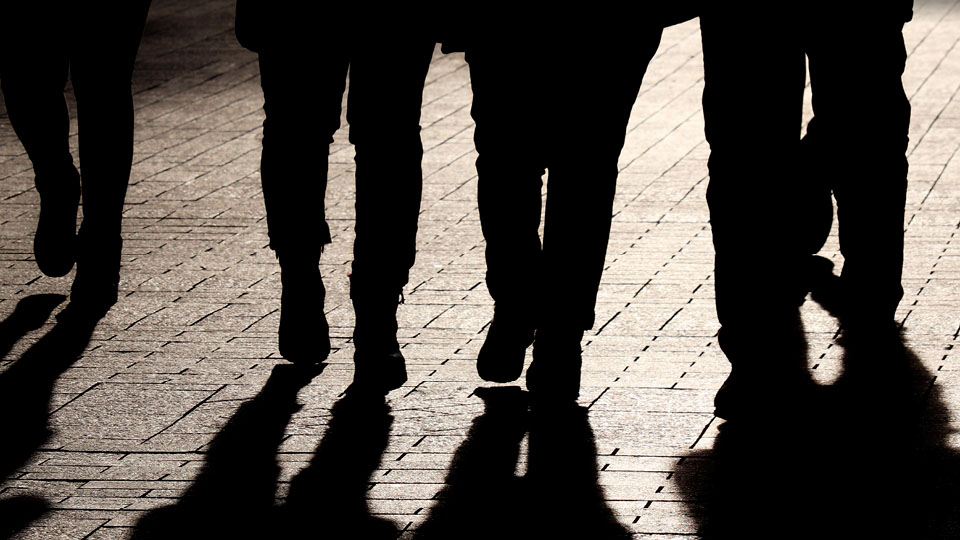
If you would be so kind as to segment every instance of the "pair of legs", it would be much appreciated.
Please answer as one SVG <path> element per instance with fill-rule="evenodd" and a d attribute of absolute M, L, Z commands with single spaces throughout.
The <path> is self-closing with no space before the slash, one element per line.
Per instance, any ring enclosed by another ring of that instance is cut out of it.
<path fill-rule="evenodd" d="M 119 6 L 14 6 L 2 41 L 4 53 L 0 59 L 0 82 L 12 126 L 24 146 L 33 165 L 42 208 L 34 247 L 38 264 L 45 275 L 62 276 L 68 273 L 76 260 L 78 269 L 71 293 L 72 301 L 102 313 L 116 301 L 121 252 L 121 223 L 124 200 L 132 164 L 134 130 L 131 77 L 150 2 L 139 0 Z M 69 148 L 69 112 L 63 95 L 69 73 L 77 100 L 81 174 L 75 166 Z M 84 211 L 78 239 L 75 235 L 76 215 L 82 189 Z"/>
<path fill-rule="evenodd" d="M 414 259 L 422 180 L 419 124 L 422 89 L 435 44 L 402 36 L 384 36 L 368 39 L 333 33 L 317 39 L 304 32 L 291 40 L 275 34 L 259 50 L 265 114 L 261 172 L 271 248 L 275 250 L 280 261 L 283 286 L 280 331 L 280 353 L 294 362 L 314 363 L 325 359 L 330 348 L 327 324 L 323 314 L 324 290 L 317 264 L 323 247 L 332 240 L 324 215 L 324 199 L 327 177 L 327 160 L 323 148 L 328 148 L 340 123 L 341 103 L 349 68 L 350 78 L 347 112 L 351 140 L 356 150 L 356 234 L 350 293 L 356 313 L 355 342 L 356 377 L 388 390 L 399 386 L 407 379 L 396 336 L 396 308 Z"/>
<path fill-rule="evenodd" d="M 842 253 L 845 261 L 842 276 L 842 319 L 845 329 L 866 333 L 889 326 L 902 293 L 903 221 L 907 165 L 905 154 L 910 111 L 900 80 L 906 59 L 902 37 L 903 9 L 857 1 L 840 9 L 819 2 L 788 2 L 775 7 L 755 1 L 704 7 L 701 17 L 705 72 L 704 109 L 707 139 L 710 144 L 708 201 L 716 255 L 715 272 L 720 345 L 733 367 L 731 378 L 716 398 L 718 416 L 736 416 L 767 394 L 785 396 L 784 388 L 805 377 L 806 351 L 797 309 L 807 291 L 811 237 L 823 223 L 818 201 L 824 189 L 832 188 L 838 204 Z M 803 147 L 799 139 L 805 56 L 809 59 L 815 118 Z M 750 23 L 761 10 L 769 17 L 763 26 Z"/>
<path fill-rule="evenodd" d="M 478 371 L 483 379 L 506 383 L 521 376 L 525 348 L 535 341 L 534 362 L 527 375 L 529 389 L 575 397 L 579 389 L 580 343 L 583 332 L 594 325 L 594 309 L 608 241 L 620 152 L 623 146 L 630 113 L 647 65 L 658 47 L 662 27 L 652 24 L 640 33 L 616 32 L 599 47 L 590 40 L 577 40 L 578 45 L 544 35 L 515 41 L 475 40 L 466 48 L 474 96 L 472 115 L 476 123 L 475 142 L 478 153 L 478 206 L 486 245 L 487 286 L 495 302 L 495 315 L 478 358 Z M 543 170 L 549 170 L 543 244 L 539 235 Z M 536 57 L 532 65 L 522 53 Z"/>

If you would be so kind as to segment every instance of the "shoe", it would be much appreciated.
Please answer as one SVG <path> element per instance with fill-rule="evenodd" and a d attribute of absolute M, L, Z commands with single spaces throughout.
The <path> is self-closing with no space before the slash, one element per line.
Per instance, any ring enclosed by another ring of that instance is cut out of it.
<path fill-rule="evenodd" d="M 353 339 L 355 348 L 354 361 L 355 369 L 353 385 L 358 389 L 385 394 L 403 385 L 407 380 L 405 362 L 397 338 L 398 325 L 396 317 L 401 291 L 388 288 L 358 286 L 356 280 L 351 275 L 351 297 L 356 317 Z"/>
<path fill-rule="evenodd" d="M 806 274 L 807 283 L 806 288 L 811 293 L 811 298 L 832 315 L 839 318 L 843 313 L 843 289 L 840 276 L 833 274 L 834 265 L 832 261 L 820 256 L 811 256 L 807 263 Z"/>
<path fill-rule="evenodd" d="M 54 189 L 41 189 L 41 202 L 37 228 L 34 238 L 34 256 L 41 273 L 51 277 L 61 277 L 70 272 L 76 261 L 77 252 L 76 225 L 80 193 L 79 174 L 69 185 L 59 186 Z"/>
<path fill-rule="evenodd" d="M 526 384 L 532 399 L 565 402 L 572 402 L 578 400 L 581 380 L 582 352 L 580 345 L 583 331 L 556 331 L 544 330 L 538 332 L 534 343 L 533 360 L 526 373 Z"/>
<path fill-rule="evenodd" d="M 281 356 L 290 362 L 309 366 L 319 364 L 329 356 L 331 345 L 329 334 L 329 326 L 324 313 L 325 290 L 318 267 L 318 259 L 309 258 L 305 260 L 293 261 L 281 258 L 281 280 L 282 284 L 280 320 L 278 331 L 278 345 Z"/>
<path fill-rule="evenodd" d="M 526 348 L 532 344 L 534 339 L 534 329 L 527 324 L 522 323 L 517 319 L 510 319 L 495 316 L 491 323 L 484 342 L 478 354 L 477 361 L 477 373 L 485 381 L 500 383 L 505 383 L 517 380 L 521 375 L 523 368 Z"/>
<path fill-rule="evenodd" d="M 77 271 L 71 289 L 70 302 L 63 312 L 69 312 L 70 315 L 96 320 L 102 318 L 117 301 L 118 297 L 119 275 L 119 265 L 108 265 L 96 263 L 86 259 L 78 262 Z"/>
<path fill-rule="evenodd" d="M 735 367 L 721 386 L 714 398 L 714 416 L 726 420 L 765 420 L 773 418 L 797 418 L 814 405 L 814 393 L 817 387 L 809 377 L 799 373 L 792 377 L 785 372 L 778 373 L 762 370 L 749 372 Z"/>
<path fill-rule="evenodd" d="M 354 357 L 354 378 L 350 388 L 351 393 L 359 393 L 385 395 L 389 392 L 402 386 L 408 379 L 405 367 L 405 360 L 399 350 L 385 351 L 378 353 L 367 353 L 358 351 Z"/>

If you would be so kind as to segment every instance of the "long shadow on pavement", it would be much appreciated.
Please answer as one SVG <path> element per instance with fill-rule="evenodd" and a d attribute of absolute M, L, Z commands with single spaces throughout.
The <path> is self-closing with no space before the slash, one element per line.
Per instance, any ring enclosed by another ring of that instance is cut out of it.
<path fill-rule="evenodd" d="M 290 420 L 299 407 L 296 394 L 321 370 L 305 370 L 295 365 L 279 365 L 274 368 L 269 378 L 257 396 L 242 405 L 210 444 L 205 463 L 197 478 L 176 505 L 159 508 L 144 516 L 136 525 L 132 539 L 157 539 L 190 538 L 203 539 L 226 538 L 271 538 L 274 514 L 274 500 L 279 472 L 276 455 Z"/>
<path fill-rule="evenodd" d="M 296 395 L 320 370 L 306 371 L 296 366 L 282 365 L 276 367 L 262 390 L 256 397 L 242 405 L 212 442 L 203 468 L 192 485 L 177 504 L 154 510 L 139 521 L 132 536 L 133 540 L 184 538 L 192 539 L 317 538 L 396 538 L 398 532 L 393 523 L 370 516 L 366 500 L 370 477 L 379 464 L 387 444 L 393 419 L 382 395 L 348 393 L 333 406 L 330 423 L 309 465 L 292 480 L 286 503 L 278 508 L 275 498 L 280 469 L 276 461 L 277 452 L 293 414 L 299 409 Z"/>
<path fill-rule="evenodd" d="M 99 318 L 82 314 L 68 306 L 60 315 L 57 324 L 0 375 L 0 459 L 0 479 L 8 478 L 27 461 L 30 457 L 51 435 L 48 425 L 50 402 L 53 388 L 59 376 L 71 366 L 85 349 Z M 60 295 L 34 295 L 21 300 L 12 314 L 0 324 L 0 352 L 6 354 L 21 337 L 31 330 L 38 328 L 45 322 L 54 308 L 65 299 Z M 29 496 L 18 496 L 0 502 L 0 538 L 8 538 L 44 513 L 48 503 L 40 498 Z"/>
<path fill-rule="evenodd" d="M 0 323 L 0 358 L 5 357 L 16 343 L 29 332 L 40 328 L 47 320 L 54 309 L 66 299 L 64 295 L 52 294 L 39 294 L 25 297 L 18 302 L 13 313 Z"/>
<path fill-rule="evenodd" d="M 871 365 L 852 367 L 846 357 L 844 371 L 834 384 L 819 388 L 800 418 L 777 417 L 775 412 L 761 422 L 732 421 L 721 425 L 713 450 L 694 452 L 682 462 L 675 477 L 693 514 L 700 516 L 700 530 L 704 539 L 792 537 L 801 538 L 957 538 L 960 533 L 960 455 L 946 443 L 951 432 L 949 413 L 938 385 L 933 385 L 934 377 L 911 350 L 905 348 L 906 354 L 891 350 L 891 358 L 877 358 Z"/>
<path fill-rule="evenodd" d="M 371 516 L 366 497 L 371 476 L 380 463 L 388 442 L 393 419 L 382 395 L 350 391 L 333 406 L 330 423 L 309 465 L 292 479 L 285 506 L 280 508 L 277 538 L 354 538 L 368 540 L 382 540 L 396 538 L 399 532 L 392 521 Z"/>
<path fill-rule="evenodd" d="M 413 538 L 423 540 L 457 538 L 462 539 L 517 538 L 584 538 L 599 539 L 630 538 L 629 532 L 620 524 L 606 505 L 598 480 L 595 442 L 585 409 L 573 403 L 528 404 L 527 394 L 515 386 L 478 389 L 474 393 L 484 401 L 486 411 L 474 420 L 465 440 L 455 453 L 446 483 L 428 517 L 415 532 Z M 529 432 L 527 473 L 521 477 L 515 475 L 522 439 Z"/>

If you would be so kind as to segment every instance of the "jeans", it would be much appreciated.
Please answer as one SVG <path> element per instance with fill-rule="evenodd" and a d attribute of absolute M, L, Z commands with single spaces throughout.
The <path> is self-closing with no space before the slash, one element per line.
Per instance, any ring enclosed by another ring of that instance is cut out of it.
<path fill-rule="evenodd" d="M 537 327 L 569 328 L 579 332 L 593 327 L 595 305 L 609 237 L 620 152 L 624 143 L 629 116 L 647 66 L 659 46 L 661 27 L 653 25 L 638 32 L 616 32 L 607 40 L 571 40 L 523 34 L 521 40 L 477 39 L 466 47 L 474 96 L 471 114 L 476 122 L 475 143 L 479 156 L 477 160 L 479 214 L 486 244 L 487 286 L 498 308 L 513 318 L 534 321 Z M 539 236 L 543 170 L 549 169 L 543 244 Z"/>
<path fill-rule="evenodd" d="M 340 123 L 341 104 L 348 68 L 350 79 L 347 112 L 351 140 L 356 150 L 356 235 L 352 276 L 353 289 L 384 291 L 397 297 L 414 262 L 422 182 L 419 124 L 422 90 L 435 43 L 408 38 L 362 40 L 355 36 L 326 34 L 322 37 L 263 46 L 259 56 L 265 115 L 261 174 L 271 248 L 279 252 L 298 251 L 317 255 L 332 238 L 324 216 L 324 198 L 327 180 L 327 150 Z"/>

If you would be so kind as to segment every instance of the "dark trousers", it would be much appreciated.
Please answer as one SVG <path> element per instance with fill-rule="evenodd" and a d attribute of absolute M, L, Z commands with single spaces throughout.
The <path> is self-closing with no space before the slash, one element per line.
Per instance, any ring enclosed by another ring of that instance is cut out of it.
<path fill-rule="evenodd" d="M 855 2 L 840 8 L 825 2 L 792 2 L 777 4 L 745 2 L 705 5 L 701 17 L 705 72 L 704 109 L 707 139 L 710 145 L 708 199 L 715 250 L 716 307 L 721 325 L 720 343 L 731 360 L 750 348 L 743 344 L 763 335 L 774 335 L 796 322 L 796 308 L 805 296 L 804 259 L 809 255 L 810 231 L 818 226 L 821 215 L 811 206 L 825 183 L 819 178 L 807 178 L 810 171 L 828 171 L 839 209 L 841 249 L 844 259 L 842 282 L 850 317 L 889 322 L 903 293 L 900 282 L 903 251 L 903 222 L 907 166 L 905 154 L 910 110 L 900 79 L 906 61 L 902 37 L 903 7 Z M 799 143 L 805 55 L 809 58 L 815 118 L 803 152 Z M 753 24 L 761 11 L 768 17 L 764 25 Z"/>
<path fill-rule="evenodd" d="M 69 150 L 69 117 L 64 92 L 69 72 L 77 102 L 78 124 L 82 178 L 83 220 L 80 231 L 79 270 L 95 266 L 116 276 L 120 263 L 122 210 L 132 164 L 134 130 L 131 77 L 149 6 L 149 0 L 138 0 L 105 7 L 90 7 L 85 4 L 69 5 L 17 6 L 9 13 L 0 42 L 3 52 L 0 56 L 0 82 L 11 123 L 33 164 L 38 192 L 42 194 L 60 190 L 77 190 L 80 177 Z"/>
<path fill-rule="evenodd" d="M 475 40 L 466 47 L 474 96 L 471 114 L 476 122 L 475 143 L 478 153 L 478 201 L 482 230 L 486 241 L 487 285 L 498 309 L 534 322 L 537 327 L 561 327 L 581 331 L 593 327 L 595 304 L 608 242 L 620 152 L 624 143 L 628 120 L 645 71 L 658 46 L 662 28 L 652 26 L 646 31 L 616 33 L 608 40 L 577 40 L 577 47 L 562 39 L 528 35 L 526 40 Z M 543 245 L 539 236 L 543 170 L 549 169 Z"/>
<path fill-rule="evenodd" d="M 331 240 L 324 214 L 324 198 L 327 180 L 327 151 L 340 124 L 341 105 L 348 69 L 350 78 L 347 112 L 351 141 L 356 149 L 356 233 L 351 290 L 370 292 L 381 291 L 396 298 L 408 278 L 408 272 L 414 261 L 422 182 L 419 124 L 422 90 L 434 46 L 432 42 L 409 38 L 360 40 L 357 36 L 326 34 L 316 38 L 312 33 L 310 41 L 269 43 L 259 51 L 265 115 L 261 172 L 271 247 L 279 253 L 294 252 L 319 255 L 321 248 Z"/>

